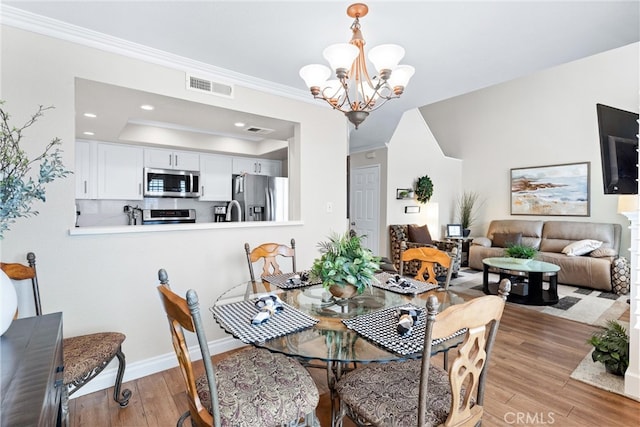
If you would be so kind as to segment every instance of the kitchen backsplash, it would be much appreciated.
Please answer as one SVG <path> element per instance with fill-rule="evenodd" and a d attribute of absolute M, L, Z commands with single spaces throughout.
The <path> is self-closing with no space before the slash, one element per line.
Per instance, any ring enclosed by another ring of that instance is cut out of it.
<path fill-rule="evenodd" d="M 213 202 L 201 202 L 195 199 L 163 198 L 146 198 L 142 200 L 76 200 L 76 210 L 81 213 L 77 218 L 77 227 L 126 226 L 129 224 L 129 218 L 123 207 L 128 205 L 142 209 L 196 209 L 196 223 L 214 222 L 214 206 L 227 206 L 229 201 Z M 141 219 L 139 219 L 137 224 L 141 225 Z"/>

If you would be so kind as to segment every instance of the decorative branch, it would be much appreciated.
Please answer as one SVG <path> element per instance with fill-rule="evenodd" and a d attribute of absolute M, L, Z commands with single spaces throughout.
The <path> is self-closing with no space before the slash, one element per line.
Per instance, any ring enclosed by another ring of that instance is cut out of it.
<path fill-rule="evenodd" d="M 37 215 L 38 211 L 31 208 L 34 200 L 46 201 L 44 185 L 58 178 L 65 177 L 72 172 L 65 169 L 61 157 L 62 150 L 59 148 L 62 143 L 59 138 L 53 138 L 46 146 L 42 153 L 30 160 L 25 152 L 20 146 L 23 136 L 23 131 L 33 125 L 48 110 L 55 108 L 39 106 L 38 110 L 20 127 L 11 126 L 9 122 L 10 116 L 2 107 L 5 102 L 0 100 L 0 240 L 4 233 L 17 218 Z M 39 165 L 39 173 L 37 179 L 29 175 L 32 167 Z"/>

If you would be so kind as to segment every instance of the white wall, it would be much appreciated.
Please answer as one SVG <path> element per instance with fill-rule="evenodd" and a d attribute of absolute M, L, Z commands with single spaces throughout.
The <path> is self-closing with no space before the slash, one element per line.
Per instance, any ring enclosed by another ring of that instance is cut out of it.
<path fill-rule="evenodd" d="M 629 241 L 628 221 L 617 213 L 617 195 L 603 195 L 602 176 L 596 107 L 599 103 L 638 113 L 639 99 L 639 42 L 631 45 L 563 65 L 502 84 L 426 106 L 420 109 L 434 134 L 446 153 L 463 159 L 462 182 L 464 187 L 478 192 L 486 200 L 479 214 L 477 225 L 472 228 L 472 235 L 484 235 L 491 219 L 510 218 L 510 168 L 514 168 L 580 162 L 591 162 L 591 215 L 587 217 L 539 217 L 517 216 L 522 219 L 561 219 L 619 223 L 623 225 L 622 252 L 628 255 Z"/>
<path fill-rule="evenodd" d="M 24 262 L 28 250 L 36 253 L 44 313 L 63 311 L 65 336 L 104 330 L 118 330 L 128 335 L 124 347 L 128 364 L 173 352 L 167 326 L 156 291 L 158 268 L 167 268 L 173 288 L 181 293 L 192 287 L 198 291 L 204 309 L 204 318 L 209 341 L 225 337 L 206 310 L 222 292 L 249 278 L 243 244 L 248 241 L 252 246 L 267 241 L 288 242 L 293 236 L 297 242 L 298 266 L 309 266 L 317 254 L 316 243 L 326 238 L 330 230 L 344 230 L 346 226 L 346 173 L 335 173 L 335 164 L 344 165 L 347 153 L 346 120 L 330 109 L 236 86 L 236 99 L 226 99 L 185 90 L 184 72 L 135 59 L 4 26 L 2 30 L 1 97 L 7 102 L 3 106 L 19 125 L 41 104 L 56 106 L 26 132 L 24 143 L 31 155 L 40 151 L 49 140 L 56 136 L 63 140 L 64 162 L 67 167 L 74 166 L 74 78 L 79 77 L 203 103 L 241 110 L 300 123 L 299 131 L 290 151 L 291 161 L 292 192 L 302 195 L 295 208 L 301 211 L 302 224 L 293 226 L 263 227 L 128 234 L 70 236 L 68 232 L 74 222 L 74 177 L 56 181 L 47 187 L 46 202 L 33 205 L 41 213 L 34 218 L 18 219 L 1 243 L 1 259 L 6 262 Z M 327 202 L 333 202 L 333 212 L 328 214 L 324 208 Z"/>
<path fill-rule="evenodd" d="M 404 114 L 388 146 L 388 179 L 387 206 L 387 224 L 427 224 L 433 238 L 437 239 L 445 235 L 445 225 L 455 220 L 455 205 L 461 189 L 462 161 L 445 156 L 419 111 L 414 109 L 404 113 Z M 415 181 L 426 174 L 431 178 L 434 186 L 433 196 L 427 204 L 420 204 L 413 200 L 396 200 L 396 189 L 414 187 Z M 403 211 L 406 206 L 420 206 L 420 214 L 408 214 Z"/>

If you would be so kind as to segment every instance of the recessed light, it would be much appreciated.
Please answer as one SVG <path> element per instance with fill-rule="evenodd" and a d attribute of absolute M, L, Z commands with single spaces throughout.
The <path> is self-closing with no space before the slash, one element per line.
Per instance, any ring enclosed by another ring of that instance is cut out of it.
<path fill-rule="evenodd" d="M 143 104 L 145 105 L 141 105 L 140 108 L 147 111 L 151 111 L 154 110 L 154 106 L 147 104 Z"/>
<path fill-rule="evenodd" d="M 244 127 L 245 125 L 245 123 L 241 122 L 238 122 L 234 123 L 234 126 L 239 127 Z"/>
<path fill-rule="evenodd" d="M 82 133 L 85 135 L 91 136 L 95 135 L 94 132 L 86 131 Z"/>
<path fill-rule="evenodd" d="M 89 112 L 85 113 L 84 112 L 84 116 L 90 118 L 96 118 L 97 116 L 97 115 L 93 113 L 87 113 Z"/>

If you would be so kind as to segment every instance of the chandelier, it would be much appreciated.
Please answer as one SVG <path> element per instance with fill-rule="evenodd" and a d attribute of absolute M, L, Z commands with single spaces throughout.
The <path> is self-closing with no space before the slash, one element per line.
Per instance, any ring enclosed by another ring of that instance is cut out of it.
<path fill-rule="evenodd" d="M 362 3 L 356 3 L 347 7 L 347 15 L 355 19 L 350 28 L 353 34 L 350 42 L 330 45 L 323 52 L 324 57 L 329 63 L 332 69 L 320 64 L 312 64 L 302 67 L 299 72 L 315 99 L 323 99 L 335 109 L 343 112 L 356 129 L 367 117 L 369 113 L 377 109 L 389 100 L 401 96 L 409 80 L 415 72 L 414 67 L 407 65 L 398 65 L 405 52 L 401 46 L 393 44 L 385 44 L 374 47 L 369 52 L 368 57 L 379 75 L 371 78 L 367 70 L 364 52 L 365 41 L 360 30 L 359 18 L 364 17 L 368 12 L 368 6 Z M 333 71 L 337 79 L 328 80 Z"/>

